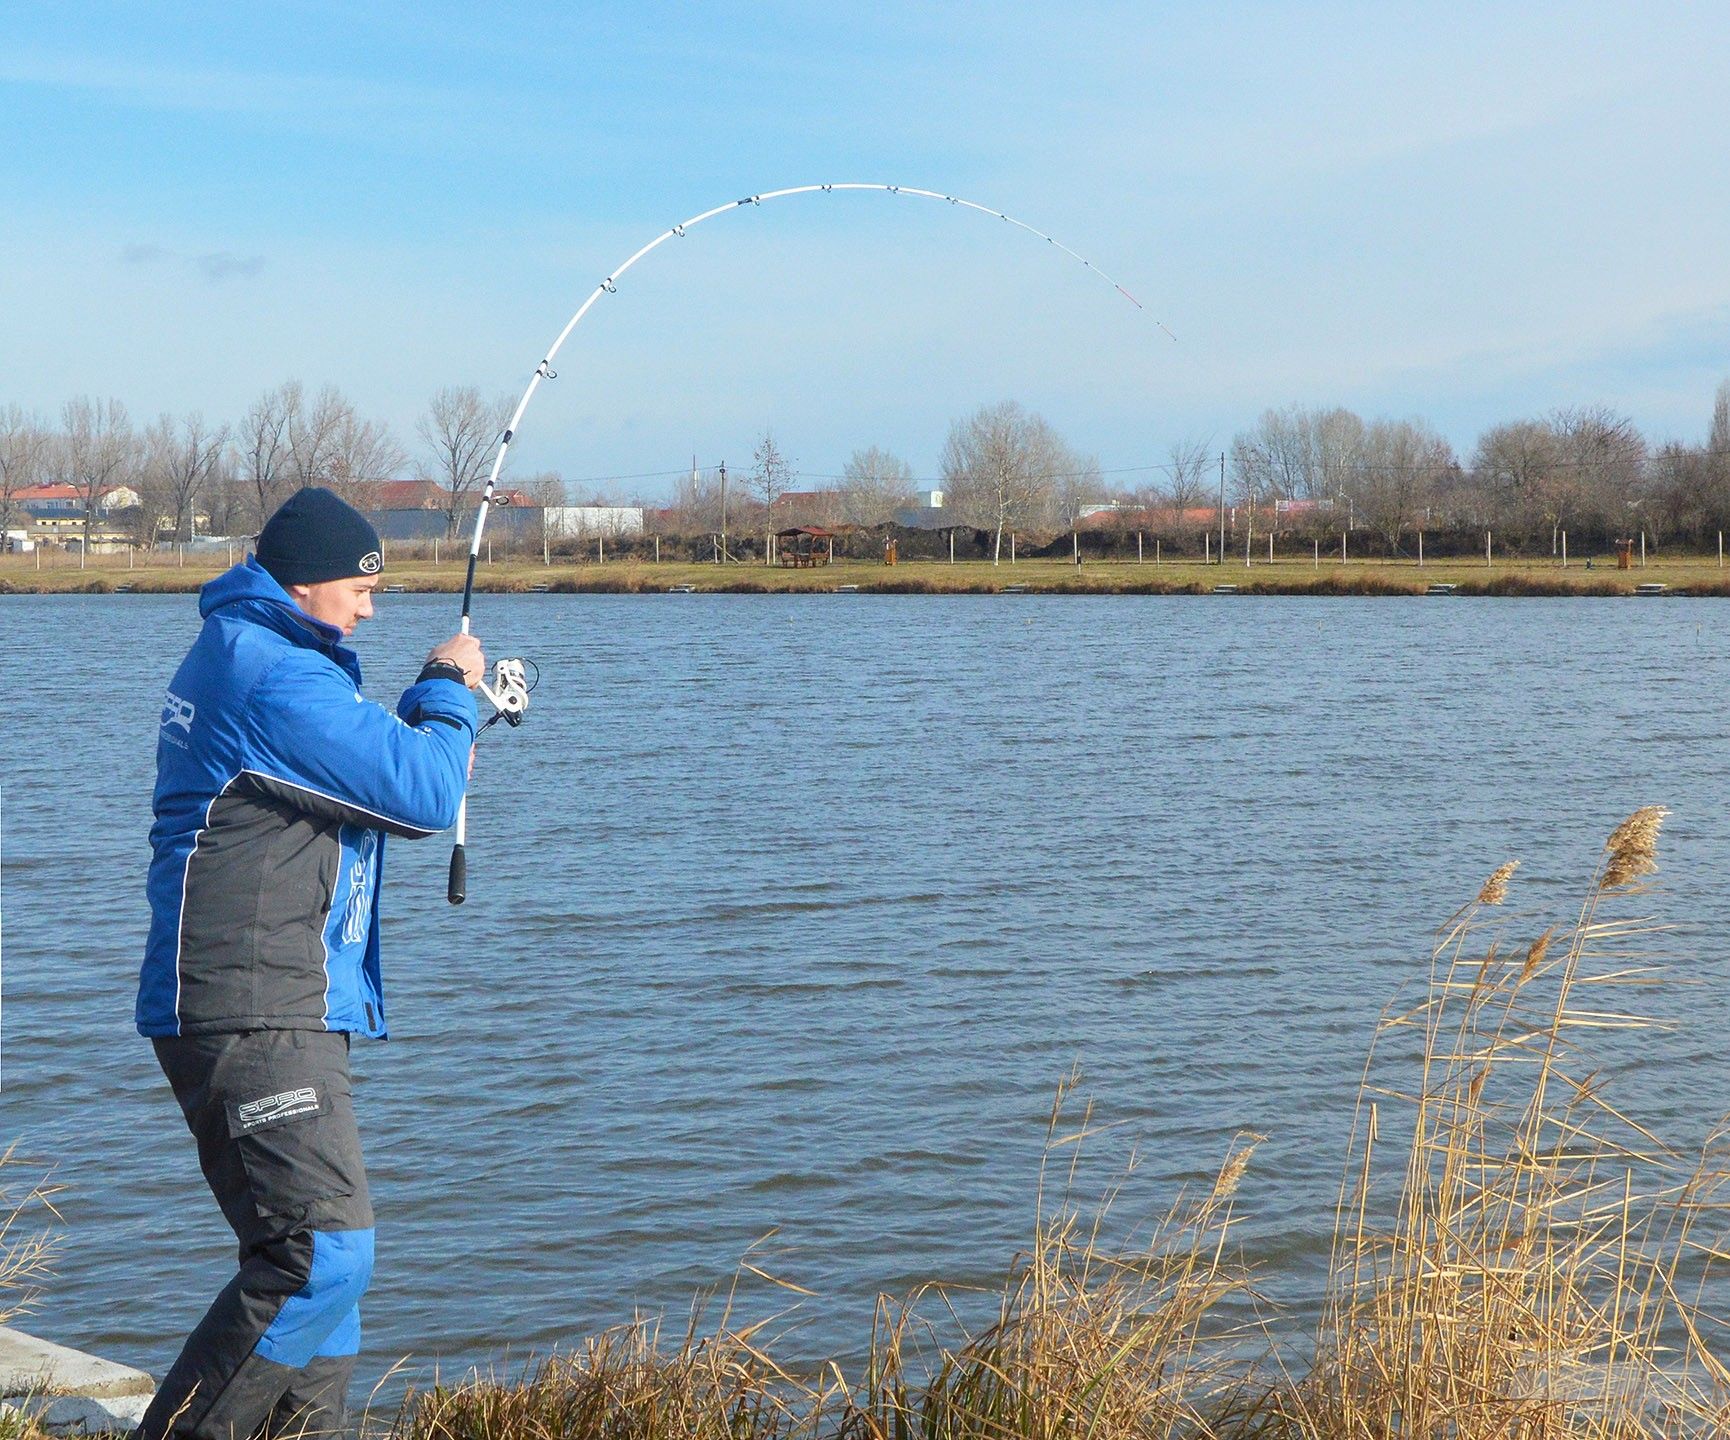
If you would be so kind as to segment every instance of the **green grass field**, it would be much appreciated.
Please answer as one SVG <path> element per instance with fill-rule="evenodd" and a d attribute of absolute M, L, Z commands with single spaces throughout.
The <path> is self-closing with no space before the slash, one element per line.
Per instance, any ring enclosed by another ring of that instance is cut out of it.
<path fill-rule="evenodd" d="M 1234 585 L 1248 593 L 1421 595 L 1431 583 L 1455 583 L 1462 593 L 1516 595 L 1629 595 L 1641 583 L 1660 583 L 1691 594 L 1730 595 L 1730 569 L 1720 568 L 1715 556 L 1655 558 L 1627 572 L 1573 561 L 1565 568 L 1552 561 L 1444 561 L 1431 563 L 1286 559 L 1206 565 L 1198 562 L 1089 561 L 1080 566 L 1044 558 L 994 566 L 983 561 L 905 561 L 891 568 L 874 561 L 843 561 L 809 570 L 748 564 L 657 563 L 627 559 L 600 563 L 502 558 L 480 566 L 477 587 L 492 592 L 525 591 L 542 584 L 558 592 L 663 592 L 673 585 L 692 585 L 700 592 L 830 591 L 851 584 L 868 593 L 996 593 L 1016 584 L 1038 593 L 1211 593 L 1217 585 Z M 86 568 L 59 554 L 55 556 L 0 556 L 0 593 L 103 593 L 129 586 L 140 593 L 193 591 L 222 569 L 221 563 L 176 563 L 163 557 L 129 565 L 126 556 L 93 556 Z M 387 559 L 385 581 L 415 592 L 460 591 L 465 567 L 458 563 Z"/>

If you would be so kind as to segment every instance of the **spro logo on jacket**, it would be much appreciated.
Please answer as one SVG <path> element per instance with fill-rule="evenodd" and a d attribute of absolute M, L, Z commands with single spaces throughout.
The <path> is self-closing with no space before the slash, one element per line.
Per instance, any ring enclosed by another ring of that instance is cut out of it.
<path fill-rule="evenodd" d="M 205 586 L 199 599 L 204 628 L 168 687 L 159 736 L 149 892 L 153 920 L 141 973 L 136 1015 L 139 1032 L 152 1036 L 262 1029 L 315 1029 L 385 1034 L 377 899 L 386 834 L 422 838 L 454 823 L 476 725 L 475 700 L 460 683 L 440 677 L 417 683 L 404 692 L 395 713 L 358 696 L 361 669 L 338 630 L 304 615 L 270 575 L 249 559 Z"/>
<path fill-rule="evenodd" d="M 171 691 L 165 692 L 161 722 L 161 739 L 185 749 L 196 713 L 195 707 Z M 183 733 L 177 736 L 172 731 L 177 727 Z"/>

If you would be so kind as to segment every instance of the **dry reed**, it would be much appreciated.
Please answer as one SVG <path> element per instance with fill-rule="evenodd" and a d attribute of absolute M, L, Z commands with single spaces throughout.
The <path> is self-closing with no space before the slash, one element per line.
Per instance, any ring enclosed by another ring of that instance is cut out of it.
<path fill-rule="evenodd" d="M 1545 1440 L 1722 1435 L 1730 1412 L 1725 1372 L 1711 1353 L 1697 1296 L 1721 1250 L 1724 1156 L 1716 1136 L 1691 1160 L 1612 1105 L 1586 1045 L 1594 1038 L 1656 1024 L 1623 995 L 1661 980 L 1643 947 L 1661 926 L 1599 914 L 1610 893 L 1652 872 L 1662 808 L 1648 806 L 1618 827 L 1572 927 L 1547 930 L 1525 948 L 1499 946 L 1480 908 L 1503 900 L 1511 867 L 1503 867 L 1440 935 L 1422 1003 L 1385 1016 L 1377 1041 L 1417 1033 L 1416 1087 L 1405 1078 L 1412 1061 L 1372 1062 L 1366 1077 L 1337 1231 L 1333 1275 L 1314 1372 L 1292 1406 L 1304 1433 L 1335 1440 L 1398 1437 Z"/>
<path fill-rule="evenodd" d="M 1730 1144 L 1717 1132 L 1690 1158 L 1613 1105 L 1588 1044 L 1612 1035 L 1624 1040 L 1657 1023 L 1624 996 L 1662 983 L 1647 949 L 1662 925 L 1606 913 L 1653 872 L 1662 809 L 1649 806 L 1616 829 L 1575 918 L 1522 944 L 1506 944 L 1503 905 L 1516 862 L 1501 866 L 1439 933 L 1418 1003 L 1385 1013 L 1367 1063 L 1338 1206 L 1330 1279 L 1311 1361 L 1295 1377 L 1283 1370 L 1232 1239 L 1237 1193 L 1259 1136 L 1233 1140 L 1211 1186 L 1179 1199 L 1130 1253 L 1106 1245 L 1102 1226 L 1113 1197 L 1094 1209 L 1075 1203 L 1076 1154 L 1096 1128 L 1089 1109 L 1073 1127 L 1064 1120 L 1074 1077 L 1060 1088 L 1049 1126 L 1031 1249 L 1009 1269 L 991 1325 L 946 1343 L 937 1337 L 959 1323 L 940 1286 L 880 1302 L 863 1373 L 849 1379 L 835 1363 L 795 1377 L 772 1358 L 762 1327 L 733 1327 L 730 1302 L 712 1331 L 695 1321 L 672 1347 L 646 1322 L 607 1332 L 512 1384 L 477 1378 L 410 1396 L 396 1422 L 394 1440 L 1048 1440 L 1646 1440 L 1730 1434 L 1730 1375 L 1712 1353 L 1716 1332 L 1703 1300 L 1722 1259 Z"/>

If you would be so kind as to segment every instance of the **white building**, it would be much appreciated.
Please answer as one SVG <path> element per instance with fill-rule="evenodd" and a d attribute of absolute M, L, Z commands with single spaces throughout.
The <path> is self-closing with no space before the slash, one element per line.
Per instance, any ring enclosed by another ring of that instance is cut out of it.
<path fill-rule="evenodd" d="M 549 539 L 572 539 L 598 536 L 608 538 L 639 536 L 645 533 L 645 511 L 639 506 L 576 505 L 572 506 L 548 506 L 544 513 Z"/>

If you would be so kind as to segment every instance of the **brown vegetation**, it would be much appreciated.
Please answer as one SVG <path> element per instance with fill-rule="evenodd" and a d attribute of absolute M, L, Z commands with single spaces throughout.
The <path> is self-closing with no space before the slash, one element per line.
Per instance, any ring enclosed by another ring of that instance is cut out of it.
<path fill-rule="evenodd" d="M 1252 1279 L 1231 1242 L 1238 1191 L 1259 1137 L 1237 1136 L 1210 1187 L 1180 1199 L 1132 1254 L 1104 1244 L 1104 1206 L 1084 1210 L 1072 1200 L 1076 1151 L 1095 1131 L 1090 1113 L 1066 1122 L 1067 1083 L 1052 1112 L 1032 1248 L 1009 1269 L 994 1323 L 940 1342 L 955 1321 L 938 1287 L 880 1306 L 864 1367 L 852 1377 L 833 1364 L 797 1375 L 775 1359 L 763 1325 L 734 1326 L 730 1300 L 712 1328 L 698 1318 L 671 1342 L 647 1321 L 603 1333 L 513 1383 L 481 1378 L 411 1394 L 394 1424 L 394 1440 L 817 1440 L 1202 1440 L 1652 1440 L 1723 1435 L 1730 1420 L 1730 1375 L 1713 1354 L 1718 1335 L 1703 1299 L 1724 1252 L 1724 1189 L 1730 1158 L 1717 1132 L 1693 1155 L 1644 1128 L 1612 1103 L 1590 1041 L 1634 1035 L 1651 1023 L 1628 999 L 1663 979 L 1643 947 L 1662 926 L 1610 910 L 1645 892 L 1665 811 L 1649 806 L 1615 829 L 1576 916 L 1513 945 L 1502 913 L 1517 862 L 1500 866 L 1438 934 L 1421 997 L 1384 1015 L 1365 1075 L 1336 1217 L 1331 1278 L 1309 1362 L 1288 1368 L 1252 1301 Z"/>

